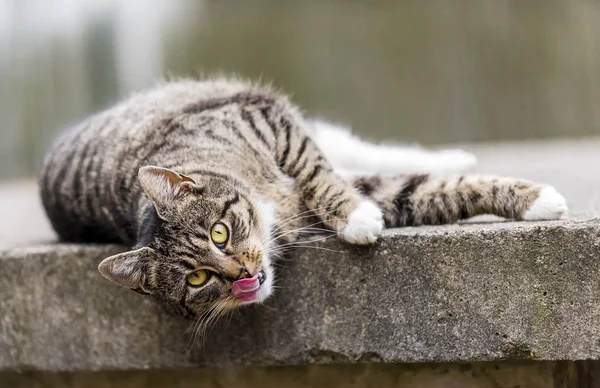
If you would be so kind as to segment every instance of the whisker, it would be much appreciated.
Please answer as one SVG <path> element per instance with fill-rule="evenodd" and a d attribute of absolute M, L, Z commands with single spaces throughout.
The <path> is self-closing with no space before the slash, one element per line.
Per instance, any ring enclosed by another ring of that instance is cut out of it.
<path fill-rule="evenodd" d="M 206 323 L 205 328 L 203 332 L 204 337 L 206 333 L 209 329 L 213 330 L 212 329 L 216 323 L 217 319 L 221 316 L 227 305 L 227 304 L 223 302 L 221 302 L 217 303 L 217 307 L 218 306 L 208 319 Z"/>
<path fill-rule="evenodd" d="M 295 246 L 295 248 L 310 248 L 319 250 L 323 250 L 329 252 L 337 253 L 339 254 L 343 254 L 344 252 L 339 250 L 329 249 L 331 248 L 320 247 L 308 245 L 297 245 L 299 246 Z"/>
<path fill-rule="evenodd" d="M 302 194 L 301 192 L 297 192 L 295 193 L 290 195 L 286 198 L 279 202 L 278 201 L 278 205 L 282 205 L 284 204 L 291 199 L 300 195 L 301 194 Z"/>
<path fill-rule="evenodd" d="M 287 218 L 275 224 L 275 228 L 281 228 L 286 225 L 294 221 L 301 219 L 317 216 L 322 216 L 330 214 L 334 212 L 334 210 L 324 212 L 320 212 L 320 210 L 329 208 L 329 206 L 325 207 L 322 207 L 304 211 L 293 216 Z M 305 215 L 310 212 L 312 214 Z"/>
<path fill-rule="evenodd" d="M 227 322 L 226 322 L 225 326 L 225 330 L 227 329 L 230 324 L 235 310 L 232 308 L 230 308 L 227 314 L 228 314 Z"/>
<path fill-rule="evenodd" d="M 278 247 L 275 251 L 276 252 L 278 253 L 285 252 L 293 248 L 303 247 L 320 248 L 324 250 L 326 250 L 335 251 L 333 250 L 328 248 L 318 247 L 309 244 L 313 242 L 318 242 L 326 240 L 334 236 L 326 236 L 321 238 L 310 241 L 302 241 L 294 242 L 282 245 Z M 336 251 L 340 253 L 342 252 L 340 251 Z"/>
<path fill-rule="evenodd" d="M 195 332 L 196 328 L 197 323 L 198 325 L 199 319 L 194 319 L 190 324 L 183 334 L 184 335 L 185 335 L 192 330 L 192 333 Z M 185 351 L 187 352 L 188 351 L 193 347 L 193 335 L 190 335 L 190 337 L 187 344 L 186 345 Z"/>
<path fill-rule="evenodd" d="M 210 308 L 206 310 L 199 316 L 194 325 L 194 330 L 192 334 L 191 342 L 191 346 L 193 346 L 197 341 L 199 334 L 204 323 L 204 322 L 207 318 L 212 312 L 216 306 L 211 306 Z M 204 347 L 204 342 L 202 344 Z"/>
<path fill-rule="evenodd" d="M 276 248 L 280 248 L 302 244 L 307 244 L 326 240 L 332 237 L 334 237 L 334 235 L 329 235 L 327 236 L 319 237 L 319 238 L 311 240 L 304 240 L 292 242 L 280 245 Z"/>
<path fill-rule="evenodd" d="M 277 222 L 275 225 L 279 225 L 280 224 L 296 217 L 304 215 L 308 213 L 317 213 L 319 210 L 326 209 L 330 206 L 326 206 L 328 207 L 323 207 L 312 209 L 308 209 L 299 213 L 295 214 Z"/>
<path fill-rule="evenodd" d="M 315 209 L 313 210 L 308 210 L 292 216 L 285 219 L 277 223 L 273 226 L 273 230 L 267 236 L 261 240 L 260 244 L 265 244 L 266 241 L 270 239 L 274 239 L 274 235 L 285 232 L 282 228 L 292 222 L 300 220 L 305 218 L 309 218 L 322 215 L 326 215 L 328 213 L 315 213 L 314 211 L 320 209 Z M 318 224 L 322 222 L 322 221 L 318 222 L 313 225 Z M 311 213 L 312 214 L 303 215 L 307 213 Z"/>
<path fill-rule="evenodd" d="M 268 244 L 270 244 L 274 242 L 278 239 L 282 237 L 291 233 L 293 233 L 299 230 L 302 230 L 303 228 L 312 227 L 316 225 L 323 223 L 321 221 L 303 227 L 287 231 L 280 234 L 273 238 Z M 336 220 L 344 220 L 340 218 L 341 219 L 333 219 Z M 328 229 L 323 229 L 326 230 L 330 230 Z"/>
<path fill-rule="evenodd" d="M 271 241 L 272 242 L 276 241 L 277 239 L 282 237 L 291 233 L 297 232 L 304 229 L 313 227 L 316 225 L 321 224 L 321 221 L 301 227 L 279 233 L 274 236 L 273 237 Z"/>
<path fill-rule="evenodd" d="M 284 232 L 274 237 L 270 242 L 270 243 L 274 242 L 281 237 L 285 236 L 286 234 L 293 233 L 303 234 L 307 235 L 316 234 L 326 234 L 337 235 L 337 232 L 325 229 L 317 228 L 311 228 L 310 226 L 306 226 L 306 227 L 299 228 Z"/>

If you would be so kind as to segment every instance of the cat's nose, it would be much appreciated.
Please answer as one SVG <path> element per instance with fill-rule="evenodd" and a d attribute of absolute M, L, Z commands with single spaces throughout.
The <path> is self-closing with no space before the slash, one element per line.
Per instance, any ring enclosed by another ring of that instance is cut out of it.
<path fill-rule="evenodd" d="M 258 273 L 261 268 L 261 261 L 247 260 L 242 259 L 241 264 L 239 276 L 240 279 L 245 278 L 253 277 L 254 276 Z"/>
<path fill-rule="evenodd" d="M 240 267 L 240 275 L 239 273 L 238 279 L 250 278 L 254 275 L 248 270 L 248 268 L 244 265 Z"/>
<path fill-rule="evenodd" d="M 238 279 L 249 278 L 255 276 L 261 268 L 261 259 L 257 260 L 254 258 L 246 256 L 242 256 L 238 258 L 239 272 Z"/>

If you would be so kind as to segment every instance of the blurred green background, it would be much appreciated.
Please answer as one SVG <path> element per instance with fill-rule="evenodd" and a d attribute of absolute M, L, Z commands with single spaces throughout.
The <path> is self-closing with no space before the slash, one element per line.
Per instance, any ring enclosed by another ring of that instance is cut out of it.
<path fill-rule="evenodd" d="M 64 127 L 165 76 L 192 76 L 220 71 L 267 79 L 292 94 L 294 101 L 310 113 L 347 124 L 367 138 L 433 144 L 555 137 L 578 137 L 600 135 L 600 2 L 589 0 L 512 0 L 310 1 L 94 0 L 0 0 L 0 179 L 33 176 L 51 139 Z"/>

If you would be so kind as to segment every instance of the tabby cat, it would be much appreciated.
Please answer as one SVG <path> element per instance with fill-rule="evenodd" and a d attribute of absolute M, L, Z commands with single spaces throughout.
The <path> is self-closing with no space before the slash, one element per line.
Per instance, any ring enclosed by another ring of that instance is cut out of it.
<path fill-rule="evenodd" d="M 475 156 L 458 150 L 436 151 L 366 143 L 336 125 L 305 118 L 286 96 L 268 87 L 236 79 L 217 78 L 202 81 L 186 80 L 166 83 L 140 94 L 90 118 L 61 135 L 47 153 L 40 176 L 41 197 L 53 226 L 62 240 L 70 242 L 112 242 L 128 245 L 132 250 L 105 259 L 98 268 L 102 275 L 116 284 L 159 299 L 168 308 L 189 317 L 199 317 L 207 311 L 223 312 L 245 304 L 262 302 L 273 293 L 273 261 L 282 248 L 318 227 L 334 233 L 349 244 L 374 244 L 384 227 L 451 223 L 484 213 L 520 220 L 557 219 L 567 210 L 564 198 L 551 187 L 517 179 L 460 174 L 476 165 Z"/>

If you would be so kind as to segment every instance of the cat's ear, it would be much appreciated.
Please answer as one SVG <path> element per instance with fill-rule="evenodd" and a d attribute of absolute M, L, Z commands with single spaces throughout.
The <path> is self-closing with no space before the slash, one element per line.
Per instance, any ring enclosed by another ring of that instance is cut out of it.
<path fill-rule="evenodd" d="M 195 183 L 192 179 L 169 169 L 153 166 L 143 166 L 138 173 L 138 178 L 144 191 L 156 205 L 159 212 L 161 208 L 173 202 L 174 200 L 188 192 L 190 185 Z"/>
<path fill-rule="evenodd" d="M 147 283 L 148 275 L 148 269 L 150 265 L 156 258 L 156 254 L 154 250 L 148 247 L 143 247 L 138 249 L 114 255 L 105 259 L 100 263 L 98 268 L 100 273 L 109 280 L 123 287 L 128 288 L 143 294 L 150 294 Z"/>

